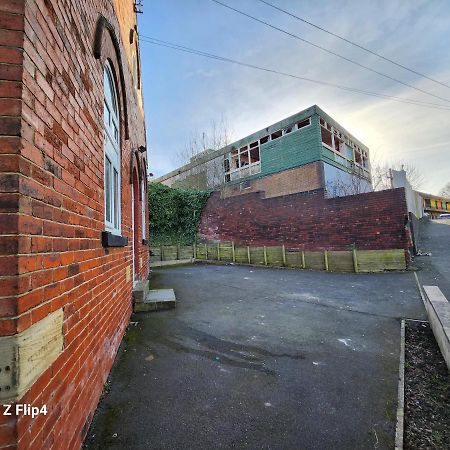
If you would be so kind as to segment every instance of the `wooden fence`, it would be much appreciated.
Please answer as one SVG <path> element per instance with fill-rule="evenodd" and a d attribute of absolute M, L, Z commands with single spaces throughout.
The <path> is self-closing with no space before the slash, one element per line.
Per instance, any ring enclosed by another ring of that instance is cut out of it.
<path fill-rule="evenodd" d="M 162 262 L 169 261 L 189 260 L 220 261 L 232 263 L 259 265 L 329 271 L 334 272 L 381 272 L 387 270 L 406 270 L 406 258 L 404 249 L 380 250 L 317 251 L 304 251 L 296 249 L 289 249 L 284 246 L 238 246 L 231 242 L 215 243 L 196 244 L 189 246 L 167 246 L 151 247 L 151 254 L 150 259 L 151 265 L 158 265 Z"/>

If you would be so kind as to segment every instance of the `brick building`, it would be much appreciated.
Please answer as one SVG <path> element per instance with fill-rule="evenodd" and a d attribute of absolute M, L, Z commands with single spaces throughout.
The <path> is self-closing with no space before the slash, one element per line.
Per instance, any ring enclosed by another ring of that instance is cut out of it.
<path fill-rule="evenodd" d="M 19 402 L 48 409 L 34 418 L 25 414 L 7 416 L 0 405 L 0 449 L 79 449 L 83 441 L 132 311 L 133 282 L 148 277 L 146 177 L 147 157 L 135 6 L 133 0 L 1 0 L 0 5 L 0 390 L 0 404 Z"/>
<path fill-rule="evenodd" d="M 267 198 L 324 188 L 328 197 L 341 196 L 372 191 L 369 163 L 369 149 L 317 106 L 313 106 L 216 151 L 208 150 L 193 157 L 189 163 L 155 180 L 172 187 L 192 187 L 201 189 L 221 187 L 222 195 L 226 197 L 249 192 L 264 191 Z"/>

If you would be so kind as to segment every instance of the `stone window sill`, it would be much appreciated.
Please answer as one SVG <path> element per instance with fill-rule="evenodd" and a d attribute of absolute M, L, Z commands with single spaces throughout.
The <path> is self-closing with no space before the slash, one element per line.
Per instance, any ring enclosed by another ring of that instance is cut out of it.
<path fill-rule="evenodd" d="M 108 231 L 103 231 L 101 236 L 102 244 L 103 247 L 124 247 L 128 245 L 128 239 L 129 238 L 118 235 L 116 235 Z"/>

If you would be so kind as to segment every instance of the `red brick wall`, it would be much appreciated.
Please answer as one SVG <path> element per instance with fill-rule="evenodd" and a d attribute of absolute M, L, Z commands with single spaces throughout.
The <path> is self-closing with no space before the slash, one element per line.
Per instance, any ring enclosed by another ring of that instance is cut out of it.
<path fill-rule="evenodd" d="M 114 9 L 114 4 L 106 0 L 5 0 L 0 3 L 0 232 L 0 337 L 21 332 L 59 308 L 64 310 L 64 350 L 49 369 L 45 371 L 19 402 L 39 406 L 47 404 L 48 414 L 33 419 L 29 416 L 6 418 L 0 406 L 0 449 L 76 449 L 80 448 L 132 311 L 131 293 L 132 285 L 131 170 L 143 170 L 145 154 L 132 158 L 132 153 L 145 143 L 145 131 L 140 92 L 134 90 L 130 67 L 131 44 L 125 31 L 135 26 L 132 0 L 120 1 L 120 16 Z M 103 248 L 100 234 L 104 230 L 103 151 L 103 63 L 110 58 L 115 73 L 119 74 L 119 64 L 109 32 L 103 31 L 101 59 L 95 59 L 93 52 L 95 28 L 100 13 L 106 17 L 118 38 L 125 84 L 118 81 L 120 102 L 125 88 L 130 133 L 129 140 L 124 134 L 125 127 L 124 104 L 120 104 L 121 116 L 121 181 L 122 235 L 128 237 L 128 245 L 120 248 Z M 139 240 L 137 270 L 140 279 L 148 275 L 148 248 Z M 136 224 L 138 234 L 142 237 L 139 207 Z"/>
<path fill-rule="evenodd" d="M 236 244 L 253 245 L 277 245 L 284 244 L 290 248 L 297 248 L 307 250 L 347 250 L 349 245 L 355 244 L 358 249 L 380 249 L 407 248 L 404 222 L 407 213 L 404 189 L 389 190 L 329 199 L 325 199 L 321 190 L 271 198 L 264 198 L 263 193 L 253 193 L 222 199 L 217 191 L 211 196 L 202 214 L 199 234 L 202 239 L 211 240 L 233 240 Z"/>

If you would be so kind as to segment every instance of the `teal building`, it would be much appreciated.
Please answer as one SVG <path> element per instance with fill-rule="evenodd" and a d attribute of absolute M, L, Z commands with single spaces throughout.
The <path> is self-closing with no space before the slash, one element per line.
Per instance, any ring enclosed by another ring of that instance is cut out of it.
<path fill-rule="evenodd" d="M 208 150 L 197 155 L 187 164 L 155 180 L 174 187 L 190 187 L 202 189 L 222 189 L 225 195 L 234 195 L 242 191 L 260 190 L 271 196 L 284 195 L 292 193 L 323 188 L 328 196 L 338 196 L 355 194 L 372 190 L 370 172 L 369 149 L 321 109 L 315 105 L 217 150 Z"/>

